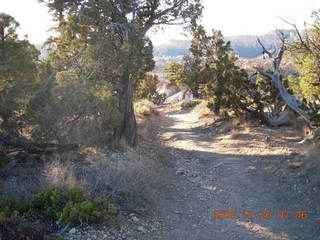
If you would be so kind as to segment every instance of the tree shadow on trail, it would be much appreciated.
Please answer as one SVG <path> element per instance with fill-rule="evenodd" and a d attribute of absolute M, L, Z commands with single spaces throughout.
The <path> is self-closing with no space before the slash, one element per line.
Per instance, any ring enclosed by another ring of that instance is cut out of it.
<path fill-rule="evenodd" d="M 202 237 L 198 239 L 206 239 L 210 236 L 205 233 L 213 232 L 208 228 L 222 227 L 228 230 L 218 238 L 221 239 L 275 239 L 280 240 L 303 239 L 316 239 L 320 233 L 317 215 L 320 209 L 319 198 L 318 194 L 312 190 L 312 186 L 319 184 L 319 182 L 310 182 L 307 186 L 305 182 L 307 177 L 303 174 L 304 168 L 289 168 L 286 163 L 296 157 L 289 152 L 274 151 L 274 149 L 288 148 L 299 140 L 299 135 L 295 129 L 290 127 L 284 127 L 279 130 L 263 126 L 255 126 L 232 137 L 230 131 L 217 131 L 218 127 L 223 128 L 223 122 L 218 120 L 208 127 L 184 128 L 174 127 L 180 122 L 171 115 L 182 113 L 172 111 L 169 116 L 162 116 L 161 124 L 157 128 L 158 133 L 167 135 L 162 140 L 165 144 L 166 151 L 179 153 L 172 157 L 171 161 L 178 162 L 176 158 L 180 158 L 180 166 L 186 170 L 181 177 L 189 180 L 198 179 L 202 181 L 197 186 L 201 189 L 211 193 L 212 197 L 207 200 L 213 210 L 235 210 L 240 212 L 253 210 L 258 213 L 263 210 L 270 210 L 274 216 L 270 219 L 249 219 L 241 218 L 231 224 L 229 220 L 221 220 L 219 224 L 213 223 L 200 227 L 191 234 Z M 261 142 L 268 144 L 270 151 L 241 153 L 242 148 L 254 149 Z M 290 216 L 286 219 L 279 219 L 278 210 L 290 210 Z M 195 199 L 195 204 L 199 204 L 198 196 L 192 196 L 192 191 L 185 201 L 189 204 Z M 308 211 L 308 218 L 300 219 L 296 217 L 298 211 Z M 215 144 L 225 140 L 225 150 L 222 148 L 214 149 Z M 175 144 L 181 142 L 186 144 L 180 146 Z M 186 239 L 192 239 L 186 232 Z M 197 215 L 207 213 L 197 212 Z"/>

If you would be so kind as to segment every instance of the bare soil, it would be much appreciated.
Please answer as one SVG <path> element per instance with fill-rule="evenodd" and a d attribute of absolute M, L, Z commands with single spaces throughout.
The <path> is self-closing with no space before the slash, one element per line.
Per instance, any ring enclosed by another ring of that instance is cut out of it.
<path fill-rule="evenodd" d="M 247 124 L 243 126 L 235 120 L 215 119 L 208 113 L 203 113 L 204 106 L 200 105 L 191 111 L 181 111 L 178 104 L 159 108 L 160 116 L 153 118 L 153 137 L 156 132 L 161 145 L 171 156 L 169 165 L 174 169 L 169 184 L 171 190 L 166 198 L 166 207 L 163 211 L 162 217 L 163 229 L 137 238 L 138 239 L 179 240 L 207 240 L 211 239 L 228 240 L 256 239 L 281 240 L 301 239 L 312 240 L 320 239 L 319 190 L 319 178 L 314 166 L 305 159 L 303 154 L 305 146 L 298 146 L 297 142 L 301 141 L 301 133 L 292 127 L 272 128 L 255 124 Z M 217 211 L 225 211 L 217 213 L 226 214 L 236 213 L 236 219 L 226 219 L 224 215 L 214 216 Z M 278 216 L 279 211 L 287 212 L 288 216 L 283 219 Z M 254 216 L 246 217 L 244 213 L 254 212 Z M 307 216 L 300 216 L 303 212 Z"/>

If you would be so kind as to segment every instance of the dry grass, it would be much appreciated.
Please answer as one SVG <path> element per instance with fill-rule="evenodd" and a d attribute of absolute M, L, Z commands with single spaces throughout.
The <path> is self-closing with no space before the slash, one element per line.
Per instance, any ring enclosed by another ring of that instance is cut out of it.
<path fill-rule="evenodd" d="M 138 136 L 140 136 L 144 141 L 149 142 L 150 142 L 152 138 L 151 134 L 152 135 L 151 127 L 152 125 L 151 119 L 148 118 L 143 116 L 137 116 L 137 120 L 138 128 L 137 132 Z"/>
<path fill-rule="evenodd" d="M 7 195 L 29 198 L 34 194 L 50 186 L 56 186 L 65 189 L 76 187 L 81 188 L 93 197 L 97 197 L 102 196 L 111 198 L 113 202 L 119 205 L 120 209 L 129 211 L 140 212 L 156 209 L 159 205 L 159 193 L 166 188 L 166 166 L 165 162 L 166 154 L 162 155 L 161 149 L 157 146 L 152 145 L 144 142 L 134 149 L 128 147 L 125 142 L 120 142 L 115 149 L 105 148 L 85 147 L 77 151 L 42 156 L 32 155 L 23 161 L 18 162 L 13 166 L 7 166 L 0 169 L 0 197 Z M 141 127 L 138 134 L 146 139 L 150 139 L 151 119 L 147 116 L 140 115 L 137 122 L 141 121 L 143 127 L 141 133 Z M 144 101 L 143 104 L 148 106 L 151 110 L 153 117 L 156 112 L 155 107 L 152 103 Z"/>
<path fill-rule="evenodd" d="M 149 116 L 153 114 L 157 114 L 156 107 L 153 103 L 145 99 L 143 100 L 141 100 L 134 103 L 134 108 L 135 114 L 139 115 L 148 116 Z"/>
<path fill-rule="evenodd" d="M 158 194 L 165 185 L 165 168 L 157 155 L 157 151 L 148 146 L 141 146 L 134 149 L 121 149 L 121 151 L 110 151 L 101 149 L 89 148 L 84 149 L 80 152 L 75 152 L 63 154 L 57 154 L 49 156 L 42 156 L 41 160 L 29 159 L 30 163 L 23 163 L 19 164 L 12 169 L 4 168 L 0 169 L 0 196 L 9 195 L 30 198 L 32 194 L 36 193 L 49 186 L 55 186 L 67 189 L 74 187 L 78 187 L 84 190 L 90 195 L 94 197 L 102 196 L 111 198 L 113 202 L 119 205 L 122 210 L 138 212 L 142 212 L 154 209 L 157 204 Z"/>

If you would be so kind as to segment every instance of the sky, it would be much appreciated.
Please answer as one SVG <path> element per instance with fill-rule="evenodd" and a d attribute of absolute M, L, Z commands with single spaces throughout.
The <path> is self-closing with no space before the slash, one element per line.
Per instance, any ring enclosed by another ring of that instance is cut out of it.
<path fill-rule="evenodd" d="M 203 0 L 204 8 L 202 23 L 209 32 L 212 29 L 221 30 L 224 36 L 243 35 L 260 35 L 276 29 L 287 29 L 291 27 L 278 18 L 280 17 L 293 23 L 295 23 L 299 26 L 303 26 L 304 21 L 311 23 L 310 16 L 313 10 L 320 9 L 320 1 L 318 0 L 221 0 Z M 35 0 L 0 0 L 0 12 L 4 12 L 13 16 L 20 24 L 20 28 L 18 32 L 21 35 L 28 35 L 28 39 L 34 44 L 40 44 L 44 42 L 51 33 L 47 31 L 55 24 L 51 21 L 51 17 L 44 5 Z M 186 39 L 181 33 L 182 29 L 178 27 L 166 27 L 164 31 L 160 30 L 155 33 L 151 32 L 149 35 L 155 45 L 168 43 L 170 39 Z"/>

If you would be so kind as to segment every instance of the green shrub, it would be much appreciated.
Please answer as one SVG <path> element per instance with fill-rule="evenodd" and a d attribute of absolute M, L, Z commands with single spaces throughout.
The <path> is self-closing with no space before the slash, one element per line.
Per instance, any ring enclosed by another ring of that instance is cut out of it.
<path fill-rule="evenodd" d="M 62 190 L 61 190 L 57 188 L 51 187 L 46 189 L 42 192 L 34 195 L 33 196 L 30 202 L 30 206 L 29 213 L 33 215 L 39 215 L 51 220 L 58 219 L 65 204 L 66 204 L 67 200 Z"/>
<path fill-rule="evenodd" d="M 166 94 L 159 94 L 157 91 L 157 84 L 159 83 L 159 79 L 157 75 L 148 73 L 146 73 L 143 79 L 138 80 L 135 87 L 135 93 L 134 95 L 136 100 L 139 100 L 146 99 L 157 105 L 163 104 L 165 102 L 166 98 Z"/>
<path fill-rule="evenodd" d="M 159 105 L 163 104 L 165 101 L 167 97 L 167 95 L 165 93 L 161 94 L 156 93 L 156 94 L 152 96 L 151 100 L 154 104 Z"/>
<path fill-rule="evenodd" d="M 32 130 L 32 137 L 38 142 L 48 142 L 57 141 L 62 144 L 67 144 L 78 143 L 87 146 L 99 146 L 107 144 L 113 141 L 114 137 L 114 132 L 119 124 L 120 113 L 117 107 L 118 103 L 117 99 L 114 95 L 114 91 L 111 85 L 104 81 L 92 80 L 84 78 L 81 74 L 71 73 L 66 71 L 56 73 L 56 77 L 54 84 L 41 86 L 34 96 L 27 105 L 27 116 L 33 120 L 29 123 L 35 126 Z"/>
<path fill-rule="evenodd" d="M 5 196 L 4 198 L 0 200 L 0 214 L 4 214 L 4 216 L 8 217 L 15 212 L 26 212 L 29 208 L 29 201 L 19 198 L 13 198 L 9 196 Z"/>
<path fill-rule="evenodd" d="M 148 116 L 152 114 L 154 110 L 153 111 L 154 106 L 153 103 L 152 103 L 147 100 L 141 100 L 143 101 L 135 102 L 134 104 L 134 108 L 135 114 L 140 115 Z"/>
<path fill-rule="evenodd" d="M 107 198 L 103 198 L 89 199 L 84 192 L 80 189 L 75 188 L 65 191 L 55 187 L 50 187 L 39 193 L 32 196 L 31 200 L 25 200 L 17 198 L 5 197 L 0 200 L 0 233 L 17 232 L 23 232 L 27 229 L 34 229 L 26 232 L 45 232 L 39 224 L 35 225 L 33 222 L 43 221 L 45 224 L 49 224 L 50 226 L 57 221 L 67 225 L 72 225 L 80 223 L 91 222 L 99 223 L 100 222 L 107 218 L 110 224 L 114 222 L 112 217 L 116 215 L 118 211 L 118 209 L 115 205 L 111 204 Z"/>
<path fill-rule="evenodd" d="M 113 216 L 117 214 L 117 209 L 114 205 L 110 204 L 108 200 L 104 198 L 100 198 L 93 201 L 73 202 L 68 202 L 65 206 L 62 212 L 60 219 L 63 223 L 68 224 L 73 224 L 85 222 L 102 222 L 105 217 L 109 217 Z"/>

